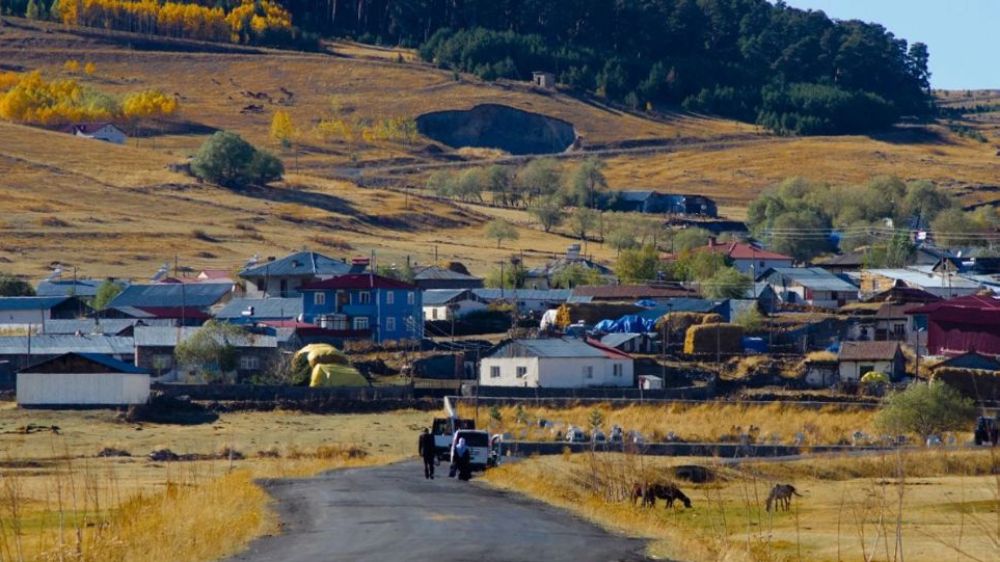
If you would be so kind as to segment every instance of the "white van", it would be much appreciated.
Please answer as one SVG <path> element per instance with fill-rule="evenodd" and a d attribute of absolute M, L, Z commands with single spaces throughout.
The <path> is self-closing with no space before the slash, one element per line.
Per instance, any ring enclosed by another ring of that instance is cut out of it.
<path fill-rule="evenodd" d="M 470 453 L 470 468 L 474 471 L 482 471 L 486 469 L 489 461 L 490 453 L 490 439 L 488 431 L 478 430 L 459 430 L 454 433 L 449 460 L 454 464 L 454 455 L 455 447 L 459 439 L 465 439 L 466 445 Z"/>

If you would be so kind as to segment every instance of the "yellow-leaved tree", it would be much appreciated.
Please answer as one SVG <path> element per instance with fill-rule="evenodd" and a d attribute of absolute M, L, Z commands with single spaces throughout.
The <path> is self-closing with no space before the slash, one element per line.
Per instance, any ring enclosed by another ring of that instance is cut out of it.
<path fill-rule="evenodd" d="M 134 132 L 138 132 L 141 121 L 166 117 L 175 114 L 178 110 L 179 105 L 176 99 L 158 90 L 147 90 L 126 95 L 122 103 L 122 114 L 132 124 Z"/>
<path fill-rule="evenodd" d="M 273 116 L 270 131 L 270 136 L 273 141 L 286 148 L 290 146 L 295 134 L 295 128 L 290 116 L 285 110 L 277 110 Z"/>

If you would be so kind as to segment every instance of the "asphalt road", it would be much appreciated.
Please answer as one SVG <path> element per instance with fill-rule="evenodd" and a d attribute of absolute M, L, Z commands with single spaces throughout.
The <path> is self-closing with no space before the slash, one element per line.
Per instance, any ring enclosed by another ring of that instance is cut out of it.
<path fill-rule="evenodd" d="M 252 543 L 247 551 L 229 560 L 233 562 L 301 562 L 350 560 L 401 561 L 607 562 L 643 560 L 644 541 L 612 535 L 567 513 L 523 497 L 441 475 L 433 480 L 424 480 L 420 465 L 414 461 L 380 467 L 337 471 L 315 478 L 268 482 L 267 489 L 277 501 L 285 532 L 278 536 L 262 538 Z"/>

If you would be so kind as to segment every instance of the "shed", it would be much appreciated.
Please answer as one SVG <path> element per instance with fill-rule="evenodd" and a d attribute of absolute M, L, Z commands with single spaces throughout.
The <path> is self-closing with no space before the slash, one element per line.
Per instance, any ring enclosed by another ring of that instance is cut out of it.
<path fill-rule="evenodd" d="M 885 373 L 894 381 L 902 377 L 905 373 L 905 360 L 899 342 L 891 341 L 858 341 L 856 342 L 842 342 L 838 357 L 840 381 L 857 381 L 868 372 L 875 371 Z"/>
<path fill-rule="evenodd" d="M 534 71 L 532 74 L 532 81 L 535 86 L 549 90 L 554 90 L 556 86 L 556 78 L 554 73 L 546 71 Z"/>
<path fill-rule="evenodd" d="M 659 341 L 653 334 L 629 332 L 631 333 L 613 333 L 607 334 L 601 338 L 601 343 L 606 346 L 621 351 L 628 353 L 650 354 L 659 352 Z"/>
<path fill-rule="evenodd" d="M 132 365 L 100 354 L 70 352 L 35 364 L 17 372 L 16 397 L 18 405 L 25 407 L 114 407 L 146 403 L 150 394 L 150 377 L 148 372 Z"/>

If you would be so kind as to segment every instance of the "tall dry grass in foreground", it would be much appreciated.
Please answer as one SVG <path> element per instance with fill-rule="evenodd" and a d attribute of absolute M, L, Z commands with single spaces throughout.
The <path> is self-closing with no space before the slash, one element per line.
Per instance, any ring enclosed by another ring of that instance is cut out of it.
<path fill-rule="evenodd" d="M 566 454 L 561 457 L 538 457 L 506 465 L 485 474 L 490 485 L 517 491 L 575 513 L 609 529 L 652 540 L 649 553 L 673 559 L 751 562 L 817 560 L 855 561 L 996 561 L 1000 550 L 1000 463 L 993 451 L 973 451 L 912 451 L 864 457 L 813 458 L 787 463 L 758 462 L 734 465 L 700 459 L 664 459 L 615 454 Z M 672 466 L 696 463 L 714 469 L 716 480 L 700 484 L 676 481 L 693 501 L 693 509 L 665 509 L 660 501 L 654 510 L 633 506 L 627 493 L 633 482 L 674 480 Z M 794 497 L 789 511 L 766 511 L 765 500 L 774 483 L 794 483 L 803 497 Z"/>
<path fill-rule="evenodd" d="M 41 470 L 22 468 L 4 471 L 0 481 L 0 560 L 18 562 L 47 560 L 94 562 L 121 562 L 141 560 L 196 562 L 215 560 L 238 551 L 255 538 L 279 531 L 278 520 L 269 508 L 269 496 L 255 483 L 255 479 L 311 475 L 332 469 L 389 462 L 399 457 L 372 456 L 357 447 L 333 445 L 307 450 L 291 448 L 276 459 L 270 450 L 263 458 L 163 463 L 157 468 L 144 459 L 55 459 Z M 150 471 L 164 470 L 168 473 L 150 483 Z"/>
<path fill-rule="evenodd" d="M 768 443 L 792 444 L 801 432 L 807 444 L 821 444 L 850 443 L 852 434 L 858 430 L 875 436 L 874 411 L 850 406 L 830 405 L 813 408 L 777 403 L 762 405 L 719 402 L 699 403 L 633 404 L 618 406 L 611 403 L 581 404 L 575 407 L 555 408 L 531 406 L 527 401 L 523 407 L 505 406 L 498 408 L 501 419 L 499 423 L 491 419 L 489 407 L 480 406 L 477 424 L 484 427 L 491 423 L 495 430 L 509 431 L 519 438 L 550 440 L 554 437 L 551 431 L 539 427 L 539 420 L 568 424 L 588 429 L 592 412 L 596 409 L 602 414 L 605 432 L 613 425 L 641 432 L 649 441 L 661 441 L 671 433 L 686 441 L 714 442 L 735 437 L 733 433 L 747 432 L 751 425 L 759 429 L 758 439 Z M 462 416 L 474 417 L 475 411 L 471 404 L 463 402 L 460 406 Z"/>

